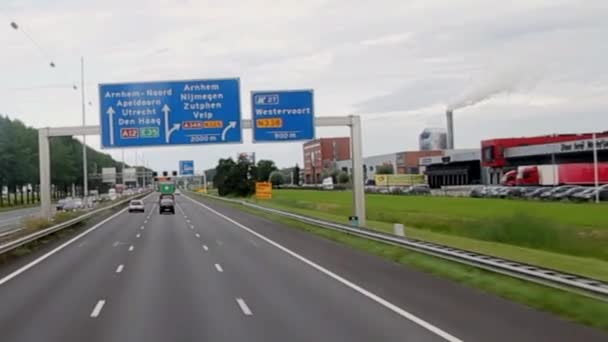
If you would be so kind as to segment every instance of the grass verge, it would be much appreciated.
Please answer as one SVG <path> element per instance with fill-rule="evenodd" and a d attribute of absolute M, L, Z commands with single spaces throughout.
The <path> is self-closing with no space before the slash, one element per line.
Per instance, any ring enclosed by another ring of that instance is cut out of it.
<path fill-rule="evenodd" d="M 569 320 L 608 331 L 608 303 L 595 300 L 582 296 L 509 277 L 461 264 L 437 258 L 398 247 L 385 244 L 351 235 L 314 226 L 291 219 L 249 208 L 241 205 L 228 203 L 219 200 L 211 199 L 217 202 L 232 206 L 241 210 L 276 221 L 294 229 L 298 229 L 344 244 L 361 251 L 371 254 L 448 279 L 461 283 L 469 287 L 475 288 L 531 307 L 540 310 L 550 312 Z"/>
<path fill-rule="evenodd" d="M 449 246 L 529 264 L 602 280 L 608 281 L 608 262 L 593 258 L 576 256 L 518 246 L 506 243 L 481 240 L 408 226 L 405 234 L 410 238 L 436 243 Z M 328 212 L 289 206 L 271 201 L 257 201 L 253 199 L 248 200 L 257 204 L 338 223 L 346 223 L 343 217 Z M 367 224 L 369 228 L 385 232 L 392 233 L 392 224 L 379 221 L 368 220 Z"/>
<path fill-rule="evenodd" d="M 121 210 L 124 207 L 117 207 L 97 214 L 73 225 L 26 244 L 6 253 L 0 255 L 0 266 L 7 264 L 19 258 L 27 255 L 56 242 L 73 236 L 81 231 L 83 227 L 88 227 Z M 77 212 L 60 212 L 55 215 L 52 222 L 45 219 L 37 218 L 28 218 L 25 222 L 24 231 L 20 235 L 26 235 L 66 221 L 82 214 Z"/>

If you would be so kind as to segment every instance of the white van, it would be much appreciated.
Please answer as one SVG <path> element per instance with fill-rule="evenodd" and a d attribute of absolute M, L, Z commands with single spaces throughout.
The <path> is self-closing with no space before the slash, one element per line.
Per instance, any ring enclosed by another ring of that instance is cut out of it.
<path fill-rule="evenodd" d="M 333 190 L 334 188 L 333 180 L 332 177 L 328 177 L 324 179 L 323 178 L 322 187 L 325 190 Z"/>

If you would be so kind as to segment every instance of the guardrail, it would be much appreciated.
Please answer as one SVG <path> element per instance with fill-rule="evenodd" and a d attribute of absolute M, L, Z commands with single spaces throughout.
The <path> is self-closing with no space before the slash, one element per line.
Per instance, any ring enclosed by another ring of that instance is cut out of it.
<path fill-rule="evenodd" d="M 597 299 L 608 303 L 608 283 L 599 280 L 509 260 L 424 241 L 406 238 L 361 227 L 354 227 L 346 225 L 322 220 L 315 218 L 263 206 L 240 200 L 229 199 L 211 195 L 204 195 L 215 199 L 238 204 L 322 227 L 347 233 L 393 245 L 413 250 L 445 259 L 513 277 Z"/>
<path fill-rule="evenodd" d="M 9 252 L 26 244 L 76 224 L 101 212 L 107 210 L 123 205 L 133 199 L 143 197 L 150 194 L 150 191 L 145 193 L 136 195 L 120 201 L 106 207 L 93 210 L 77 217 L 56 225 L 44 229 L 22 237 L 4 244 L 0 245 L 0 255 Z"/>

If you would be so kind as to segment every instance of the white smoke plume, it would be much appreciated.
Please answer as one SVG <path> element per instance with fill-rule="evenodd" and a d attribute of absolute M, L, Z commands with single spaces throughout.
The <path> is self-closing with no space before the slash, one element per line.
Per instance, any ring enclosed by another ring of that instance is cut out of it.
<path fill-rule="evenodd" d="M 448 110 L 454 110 L 474 105 L 488 99 L 501 94 L 509 93 L 521 90 L 529 90 L 534 87 L 539 80 L 542 73 L 543 67 L 535 63 L 537 65 L 519 63 L 501 67 L 487 73 L 471 86 L 467 88 L 458 96 L 448 103 Z"/>

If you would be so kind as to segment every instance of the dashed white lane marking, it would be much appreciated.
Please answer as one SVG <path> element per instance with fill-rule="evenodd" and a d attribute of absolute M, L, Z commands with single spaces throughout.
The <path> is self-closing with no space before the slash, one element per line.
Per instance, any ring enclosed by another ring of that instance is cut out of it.
<path fill-rule="evenodd" d="M 223 244 L 224 243 L 220 240 L 216 240 L 216 242 L 218 246 L 222 246 Z"/>
<path fill-rule="evenodd" d="M 200 234 L 198 233 L 197 233 L 194 235 L 198 238 L 200 238 Z"/>
<path fill-rule="evenodd" d="M 107 218 L 90 228 L 50 251 L 20 268 L 0 279 L 0 285 L 2 285 L 14 278 L 45 260 L 90 233 L 113 219 L 118 216 L 126 212 L 128 208 L 125 208 Z M 144 199 L 148 198 L 151 195 L 147 195 Z"/>
<path fill-rule="evenodd" d="M 142 235 L 140 234 L 138 234 L 137 233 L 136 238 L 138 238 Z"/>
<path fill-rule="evenodd" d="M 86 241 L 84 241 L 77 246 L 78 248 L 79 246 L 79 248 L 85 245 L 86 243 Z"/>
<path fill-rule="evenodd" d="M 187 223 L 191 223 L 192 222 L 188 219 L 187 218 Z"/>
<path fill-rule="evenodd" d="M 190 225 L 190 229 L 194 229 L 194 226 L 192 225 Z"/>
<path fill-rule="evenodd" d="M 134 247 L 135 246 L 131 245 L 128 250 L 129 251 L 133 251 Z"/>
<path fill-rule="evenodd" d="M 95 318 L 98 317 L 101 311 L 105 304 L 105 300 L 99 300 L 92 311 L 90 316 L 91 318 Z"/>
<path fill-rule="evenodd" d="M 146 220 L 145 219 L 144 224 L 147 224 L 148 222 L 148 220 Z"/>
<path fill-rule="evenodd" d="M 113 247 L 117 247 L 119 245 L 119 241 L 116 241 L 113 245 Z"/>
<path fill-rule="evenodd" d="M 236 298 L 236 300 L 238 304 L 244 315 L 251 316 L 252 314 L 251 310 L 250 309 L 247 305 L 245 301 L 241 298 Z"/>
<path fill-rule="evenodd" d="M 252 245 L 256 247 L 260 246 L 253 240 L 249 240 Z"/>
<path fill-rule="evenodd" d="M 141 226 L 140 229 L 143 230 L 144 230 L 144 226 Z"/>
<path fill-rule="evenodd" d="M 187 199 L 205 209 L 233 224 L 237 227 L 253 235 L 298 260 L 304 263 L 322 273 L 328 276 L 375 302 L 394 312 L 404 318 L 409 320 L 433 333 L 450 342 L 462 342 L 462 340 L 437 327 L 413 314 L 403 309 L 381 297 L 344 278 L 339 275 L 332 272 L 320 265 L 310 260 L 261 234 L 212 208 L 186 196 Z"/>
<path fill-rule="evenodd" d="M 116 273 L 121 273 L 124 267 L 125 266 L 121 264 L 121 265 L 118 266 L 116 270 Z"/>
<path fill-rule="evenodd" d="M 223 272 L 223 267 L 222 269 L 221 265 L 217 264 L 215 264 L 215 267 L 218 272 Z"/>
<path fill-rule="evenodd" d="M 205 245 L 203 245 L 203 249 L 206 251 L 208 251 L 209 250 L 207 246 Z"/>

